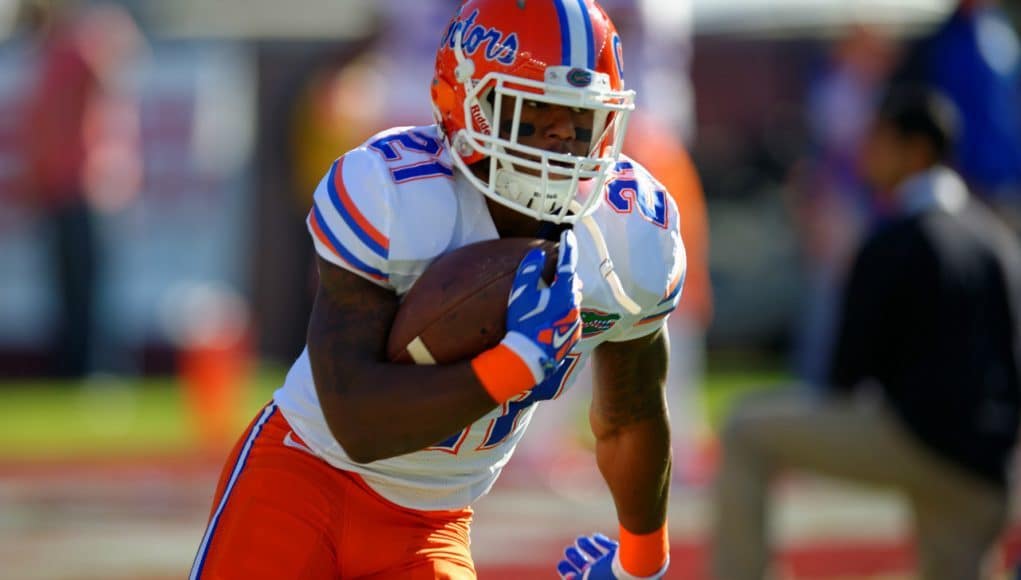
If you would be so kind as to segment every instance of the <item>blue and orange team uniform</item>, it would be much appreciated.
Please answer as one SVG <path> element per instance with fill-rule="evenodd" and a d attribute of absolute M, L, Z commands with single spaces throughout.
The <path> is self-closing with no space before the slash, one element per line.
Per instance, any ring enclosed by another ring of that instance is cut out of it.
<path fill-rule="evenodd" d="M 657 331 L 678 302 L 686 267 L 676 207 L 666 190 L 634 161 L 622 156 L 604 190 L 604 201 L 592 216 L 604 239 L 625 291 L 642 309 L 633 315 L 621 307 L 600 271 L 600 260 L 588 227 L 576 227 L 579 261 L 577 272 L 583 282 L 583 336 L 554 377 L 499 406 L 459 432 L 423 450 L 366 464 L 354 463 L 331 434 L 319 404 L 306 348 L 291 368 L 283 385 L 237 444 L 217 489 L 210 520 L 192 570 L 192 578 L 247 577 L 475 578 L 467 540 L 471 504 L 490 489 L 525 430 L 539 402 L 556 399 L 569 387 L 594 348 L 606 341 L 628 341 Z M 317 188 L 307 224 L 319 257 L 403 296 L 435 258 L 458 247 L 498 237 L 483 195 L 455 170 L 436 126 L 394 128 L 379 134 L 334 162 Z"/>

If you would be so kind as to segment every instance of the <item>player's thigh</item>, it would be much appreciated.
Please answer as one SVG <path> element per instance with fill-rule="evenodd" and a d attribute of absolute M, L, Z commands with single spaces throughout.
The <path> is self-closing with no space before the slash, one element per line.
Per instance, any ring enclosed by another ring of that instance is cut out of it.
<path fill-rule="evenodd" d="M 282 578 L 335 578 L 337 567 L 334 549 L 329 539 L 329 521 L 323 506 L 313 497 L 317 490 L 309 488 L 307 480 L 280 471 L 255 469 L 245 475 L 229 498 L 212 533 L 205 555 L 202 578 Z"/>
<path fill-rule="evenodd" d="M 924 473 L 917 458 L 919 450 L 891 413 L 878 402 L 850 398 L 828 399 L 815 398 L 800 391 L 791 389 L 750 398 L 740 403 L 729 419 L 724 432 L 725 452 L 745 456 L 775 469 L 805 469 L 833 476 L 880 484 L 907 485 L 922 480 Z"/>
<path fill-rule="evenodd" d="M 474 567 L 470 552 L 470 527 L 472 514 L 470 509 L 447 511 L 422 511 L 405 508 L 392 503 L 380 496 L 370 488 L 355 474 L 339 472 L 347 488 L 343 523 L 337 527 L 342 576 L 346 578 L 437 578 L 466 579 L 475 578 Z"/>
<path fill-rule="evenodd" d="M 214 503 L 213 511 L 192 568 L 191 579 L 335 578 L 337 574 L 336 557 L 329 530 L 335 515 L 334 500 L 329 495 L 329 467 L 307 453 L 284 447 L 281 442 L 287 430 L 286 422 L 277 416 L 261 427 L 261 432 L 248 435 L 250 440 L 225 468 L 224 484 Z"/>
<path fill-rule="evenodd" d="M 425 558 L 401 568 L 363 577 L 364 580 L 476 580 L 477 577 L 474 568 L 461 562 L 440 558 Z"/>

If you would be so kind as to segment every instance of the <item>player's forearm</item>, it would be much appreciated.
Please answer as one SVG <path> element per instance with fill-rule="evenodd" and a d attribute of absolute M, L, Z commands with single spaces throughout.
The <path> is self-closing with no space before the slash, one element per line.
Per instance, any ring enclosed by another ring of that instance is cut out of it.
<path fill-rule="evenodd" d="M 469 364 L 425 366 L 386 363 L 385 344 L 399 305 L 397 295 L 320 259 L 320 285 L 309 323 L 307 338 L 309 360 L 321 409 L 331 432 L 353 461 L 367 462 L 416 451 L 445 440 L 496 406 L 476 378 Z"/>
<path fill-rule="evenodd" d="M 616 507 L 619 523 L 627 530 L 635 534 L 645 534 L 660 529 L 666 522 L 671 464 L 669 425 L 664 412 L 663 416 L 651 418 L 616 429 L 609 429 L 597 436 L 596 455 L 599 468 L 612 494 Z"/>
<path fill-rule="evenodd" d="M 308 354 L 321 407 L 331 432 L 353 461 L 367 463 L 422 449 L 446 439 L 489 412 L 496 404 L 483 387 L 468 363 L 437 366 L 395 365 L 378 360 L 374 353 L 358 352 L 345 334 L 313 317 L 308 329 Z"/>
<path fill-rule="evenodd" d="M 481 386 L 468 363 L 427 367 L 379 363 L 334 374 L 320 368 L 315 374 L 316 386 L 323 412 L 334 436 L 354 461 L 368 462 L 421 450 L 448 438 L 493 409 L 496 405 Z"/>
<path fill-rule="evenodd" d="M 664 392 L 664 384 L 667 370 L 668 342 L 663 330 L 629 342 L 601 344 L 596 353 L 596 379 L 590 421 L 597 442 L 596 451 L 598 465 L 614 497 L 620 524 L 630 533 L 641 534 L 660 529 L 665 522 L 670 468 L 670 430 Z"/>

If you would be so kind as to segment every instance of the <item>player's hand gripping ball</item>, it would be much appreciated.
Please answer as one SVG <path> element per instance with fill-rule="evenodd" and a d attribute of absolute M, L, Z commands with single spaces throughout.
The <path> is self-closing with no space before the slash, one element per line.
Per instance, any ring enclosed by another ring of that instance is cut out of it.
<path fill-rule="evenodd" d="M 578 260 L 576 239 L 571 229 L 561 233 L 556 274 L 553 284 L 548 286 L 540 280 L 541 269 L 547 257 L 542 249 L 533 249 L 522 261 L 518 269 L 508 301 L 507 336 L 502 343 L 512 349 L 532 370 L 533 376 L 541 381 L 550 377 L 581 337 L 580 305 L 582 300 L 581 281 L 576 274 Z"/>
<path fill-rule="evenodd" d="M 425 364 L 446 363 L 469 359 L 499 344 L 507 332 L 508 299 L 522 259 L 534 248 L 545 249 L 542 277 L 546 283 L 552 283 L 558 254 L 558 243 L 530 238 L 503 238 L 466 245 L 440 256 L 423 273 L 404 297 L 391 328 L 387 349 L 387 357 L 394 362 Z"/>

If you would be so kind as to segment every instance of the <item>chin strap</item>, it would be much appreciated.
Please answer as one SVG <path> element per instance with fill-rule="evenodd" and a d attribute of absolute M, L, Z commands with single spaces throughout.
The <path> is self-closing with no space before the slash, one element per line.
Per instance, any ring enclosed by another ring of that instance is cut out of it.
<path fill-rule="evenodd" d="M 463 50 L 462 41 L 462 27 L 458 27 L 454 35 L 454 44 L 453 48 L 455 59 L 457 63 L 454 70 L 455 80 L 460 83 L 464 84 L 467 90 L 470 81 L 475 71 L 474 62 L 466 58 Z"/>
<path fill-rule="evenodd" d="M 608 284 L 615 299 L 622 308 L 632 315 L 636 315 L 641 311 L 641 307 L 627 295 L 615 270 L 602 234 L 593 218 L 589 215 L 582 217 L 579 221 L 586 229 L 593 241 L 600 260 L 600 273 Z"/>
<path fill-rule="evenodd" d="M 550 241 L 555 241 L 559 240 L 561 233 L 565 230 L 571 228 L 571 224 L 563 223 L 556 223 L 548 221 L 541 221 L 538 229 L 535 235 L 537 238 Z"/>

